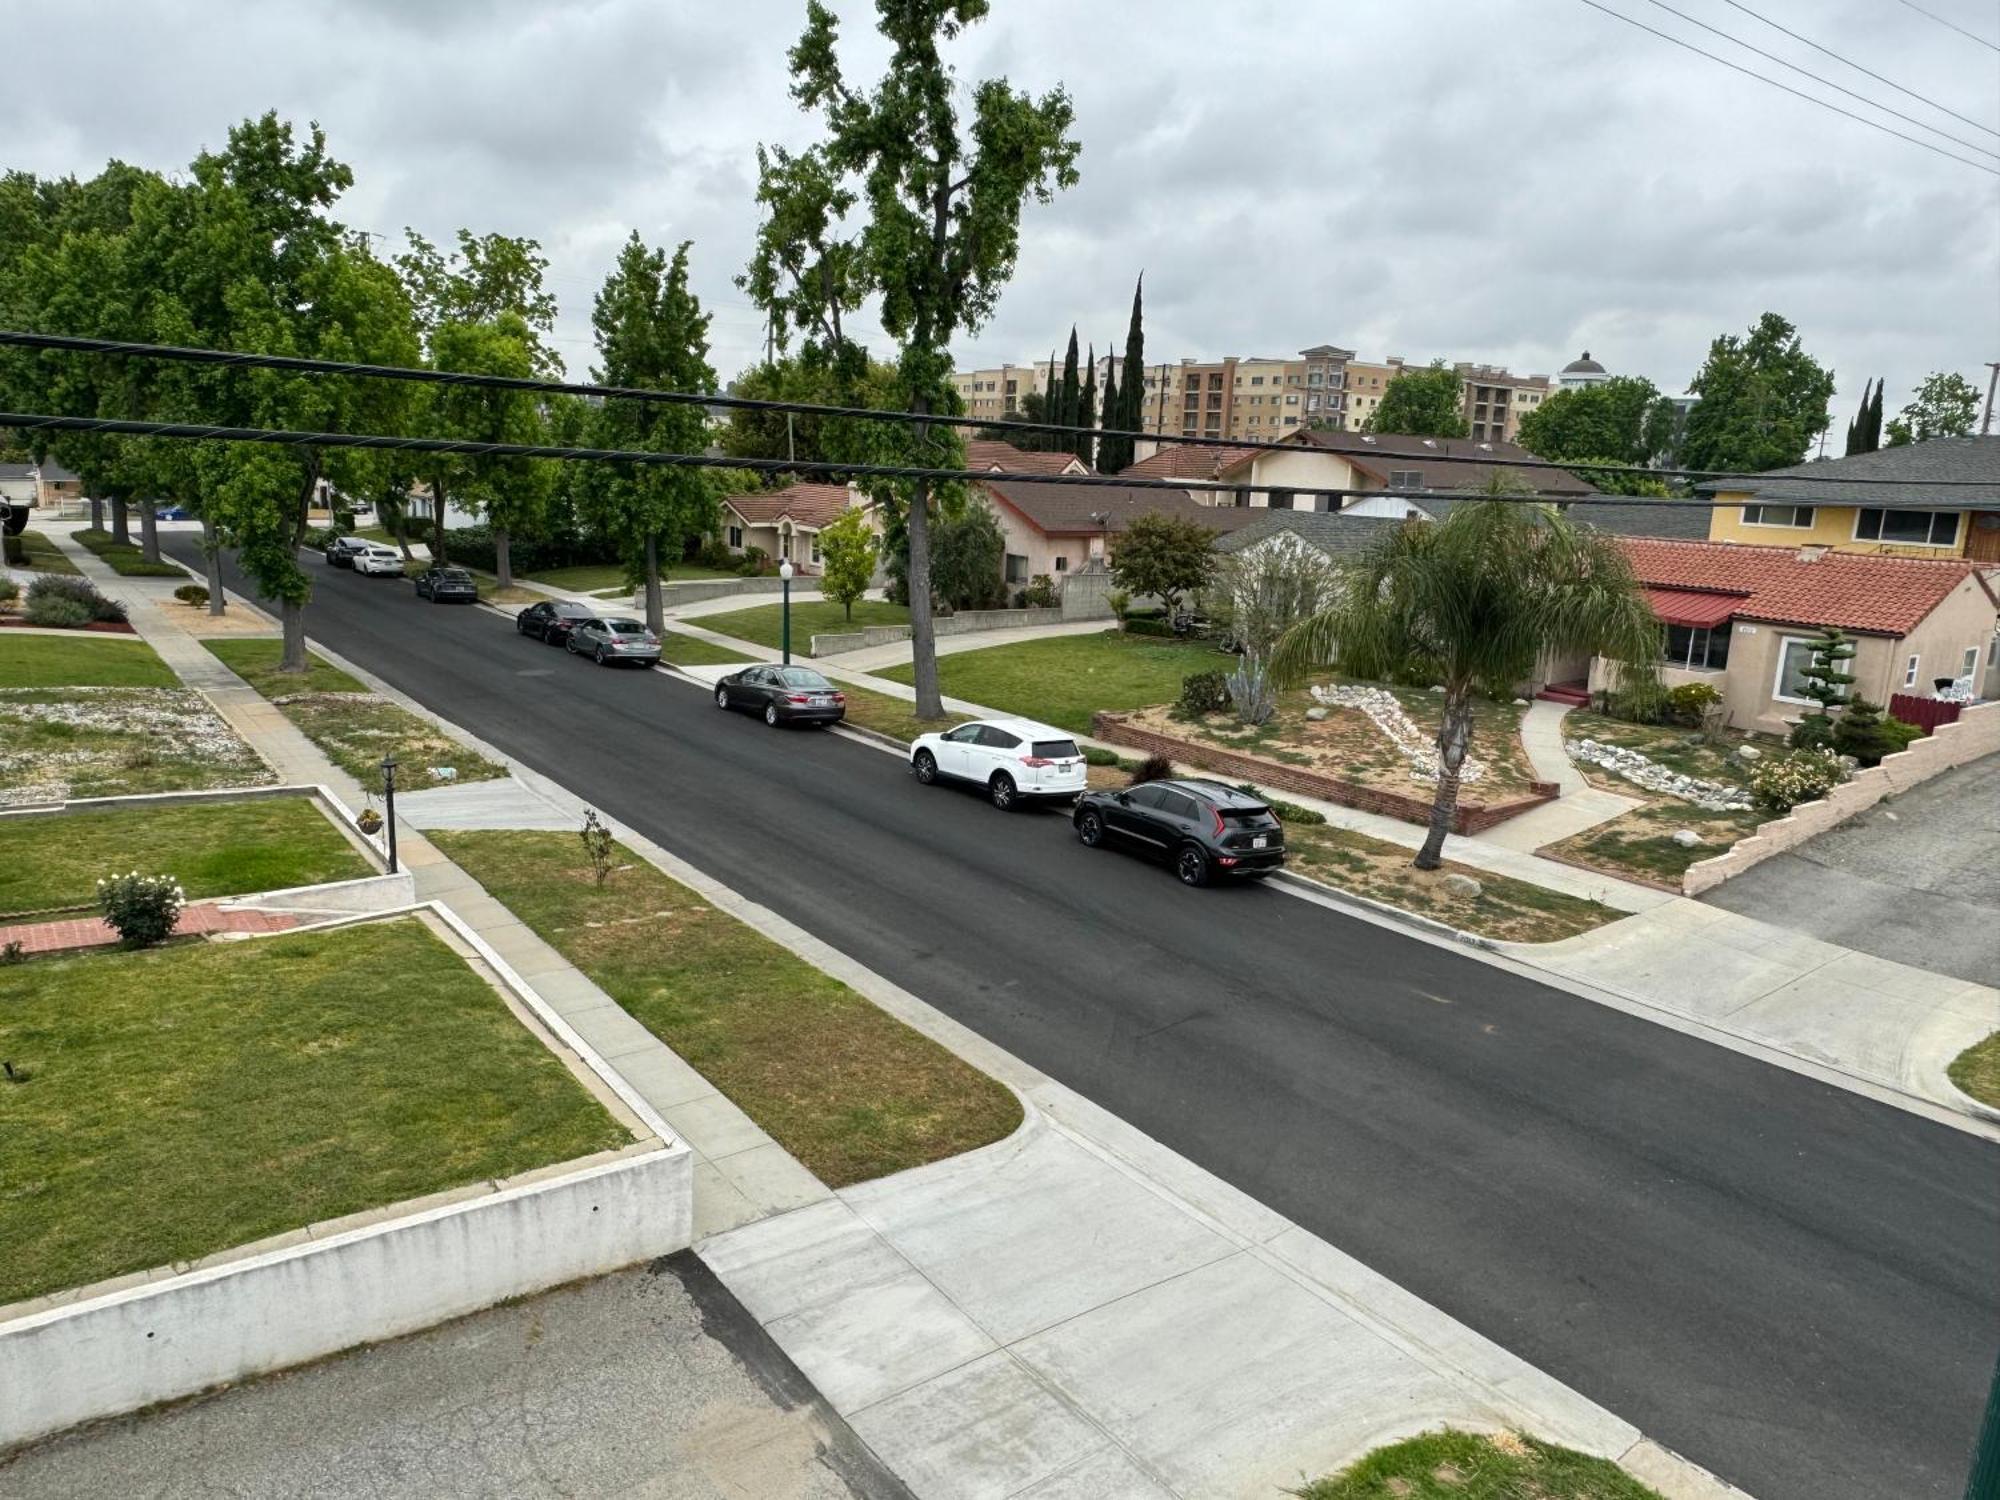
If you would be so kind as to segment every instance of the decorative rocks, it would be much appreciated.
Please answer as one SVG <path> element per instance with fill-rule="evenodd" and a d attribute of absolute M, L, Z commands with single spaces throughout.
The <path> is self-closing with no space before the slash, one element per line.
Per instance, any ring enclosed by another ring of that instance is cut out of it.
<path fill-rule="evenodd" d="M 1409 761 L 1412 775 L 1420 781 L 1436 781 L 1439 757 L 1433 737 L 1417 727 L 1394 694 L 1378 687 L 1353 684 L 1314 685 L 1309 692 L 1322 707 L 1344 707 L 1358 709 L 1367 715 Z M 1478 759 L 1468 754 L 1461 765 L 1460 782 L 1467 785 L 1483 779 L 1486 767 Z"/>
<path fill-rule="evenodd" d="M 1753 804 L 1746 792 L 1737 787 L 1683 775 L 1658 764 L 1636 751 L 1586 738 L 1568 742 L 1567 748 L 1572 758 L 1610 770 L 1636 785 L 1682 799 L 1710 811 L 1739 811 L 1752 809 Z"/>
<path fill-rule="evenodd" d="M 1483 893 L 1483 887 L 1479 881 L 1464 874 L 1454 872 L 1446 874 L 1440 884 L 1448 894 L 1468 899 L 1476 899 Z"/>
<path fill-rule="evenodd" d="M 1671 833 L 1671 841 L 1676 845 L 1684 849 L 1697 847 L 1703 843 L 1701 836 L 1693 830 L 1683 828 Z"/>
<path fill-rule="evenodd" d="M 1326 720 L 1329 715 L 1329 710 L 1321 705 L 1306 710 L 1305 716 L 1307 720 L 1316 722 Z"/>
<path fill-rule="evenodd" d="M 1762 756 L 1763 752 L 1756 747 L 1747 743 L 1738 747 L 1735 752 L 1736 759 L 1744 763 L 1749 764 L 1758 761 Z"/>

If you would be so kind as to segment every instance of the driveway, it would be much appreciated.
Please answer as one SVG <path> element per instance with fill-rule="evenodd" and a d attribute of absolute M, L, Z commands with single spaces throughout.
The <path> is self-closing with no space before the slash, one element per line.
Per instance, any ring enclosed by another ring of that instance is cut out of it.
<path fill-rule="evenodd" d="M 2000 754 L 1955 769 L 1715 888 L 1701 900 L 1836 944 L 1978 983 L 1993 984 L 2000 973 Z"/>

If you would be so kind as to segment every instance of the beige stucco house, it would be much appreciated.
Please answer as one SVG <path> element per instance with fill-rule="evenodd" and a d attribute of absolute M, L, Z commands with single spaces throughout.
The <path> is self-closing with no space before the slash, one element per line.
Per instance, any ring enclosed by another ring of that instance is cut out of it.
<path fill-rule="evenodd" d="M 725 497 L 722 507 L 722 540 L 730 552 L 741 557 L 754 546 L 774 565 L 788 559 L 799 574 L 811 576 L 821 572 L 819 532 L 849 509 L 862 509 L 879 532 L 879 517 L 874 503 L 858 489 L 843 485 L 796 483 L 779 490 L 748 492 Z"/>

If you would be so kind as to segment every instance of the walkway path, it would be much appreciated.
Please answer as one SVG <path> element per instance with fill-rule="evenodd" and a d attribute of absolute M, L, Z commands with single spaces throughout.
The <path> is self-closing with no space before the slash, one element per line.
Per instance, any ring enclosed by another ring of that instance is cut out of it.
<path fill-rule="evenodd" d="M 24 955 L 111 946 L 119 942 L 118 933 L 99 916 L 66 918 L 0 928 L 0 948 L 18 943 Z M 231 910 L 218 901 L 186 906 L 175 927 L 175 936 L 197 936 L 225 933 L 263 934 L 287 930 L 303 920 L 298 914 L 248 910 Z"/>
<path fill-rule="evenodd" d="M 936 654 L 941 656 L 1056 637 L 1100 634 L 1111 628 L 1113 621 L 1100 620 L 1041 625 L 939 636 L 935 642 Z M 865 648 L 814 659 L 814 666 L 867 672 L 907 664 L 911 659 L 911 643 L 907 639 L 882 646 Z"/>
<path fill-rule="evenodd" d="M 1643 805 L 1641 800 L 1594 787 L 1578 771 L 1564 747 L 1562 723 L 1572 706 L 1539 699 L 1532 701 L 1521 722 L 1521 741 L 1537 779 L 1560 787 L 1559 799 L 1509 820 L 1478 836 L 1479 841 L 1526 853 L 1597 826 Z"/>

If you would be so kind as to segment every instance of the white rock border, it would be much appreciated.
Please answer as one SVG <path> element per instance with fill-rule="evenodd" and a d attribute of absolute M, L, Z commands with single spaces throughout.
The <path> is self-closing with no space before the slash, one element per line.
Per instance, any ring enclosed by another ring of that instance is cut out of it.
<path fill-rule="evenodd" d="M 1566 740 L 1565 747 L 1572 759 L 1603 768 L 1643 788 L 1674 797 L 1710 811 L 1750 811 L 1755 805 L 1743 789 L 1674 772 L 1636 751 L 1589 738 Z"/>
<path fill-rule="evenodd" d="M 1416 726 L 1395 695 L 1380 687 L 1340 683 L 1311 686 L 1310 695 L 1323 706 L 1359 709 L 1366 714 L 1408 760 L 1412 776 L 1421 781 L 1437 781 L 1440 757 L 1434 739 Z M 1464 785 L 1477 782 L 1486 775 L 1485 763 L 1468 753 L 1461 765 L 1460 780 Z"/>

